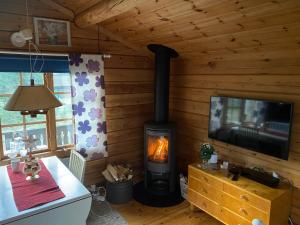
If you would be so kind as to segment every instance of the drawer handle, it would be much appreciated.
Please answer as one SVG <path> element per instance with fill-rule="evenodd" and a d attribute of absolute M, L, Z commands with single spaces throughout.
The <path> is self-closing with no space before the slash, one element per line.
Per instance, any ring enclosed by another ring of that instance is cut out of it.
<path fill-rule="evenodd" d="M 242 199 L 246 201 L 249 201 L 248 197 L 245 195 L 240 195 L 240 199 Z"/>
<path fill-rule="evenodd" d="M 207 182 L 208 182 L 208 179 L 205 177 L 202 178 Z"/>
<path fill-rule="evenodd" d="M 206 194 L 209 192 L 204 188 L 203 187 L 203 192 Z"/>
<path fill-rule="evenodd" d="M 247 211 L 243 208 L 239 208 L 241 209 L 239 211 L 246 215 L 248 215 Z"/>
<path fill-rule="evenodd" d="M 207 208 L 207 204 L 205 203 L 203 203 L 203 207 L 206 208 Z"/>

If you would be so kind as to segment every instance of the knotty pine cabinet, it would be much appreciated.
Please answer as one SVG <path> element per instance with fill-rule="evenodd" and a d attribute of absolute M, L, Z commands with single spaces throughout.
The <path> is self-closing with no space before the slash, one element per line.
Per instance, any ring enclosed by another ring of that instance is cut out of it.
<path fill-rule="evenodd" d="M 287 225 L 291 204 L 291 187 L 286 184 L 282 184 L 277 188 L 271 188 L 243 177 L 240 177 L 238 181 L 233 181 L 227 177 L 227 172 L 220 170 L 204 170 L 198 167 L 196 163 L 189 166 L 188 173 L 188 182 L 189 186 L 188 191 L 188 199 L 191 204 L 191 208 L 196 207 L 204 211 L 227 225 L 251 225 L 253 219 L 257 218 L 263 221 L 264 225 Z"/>

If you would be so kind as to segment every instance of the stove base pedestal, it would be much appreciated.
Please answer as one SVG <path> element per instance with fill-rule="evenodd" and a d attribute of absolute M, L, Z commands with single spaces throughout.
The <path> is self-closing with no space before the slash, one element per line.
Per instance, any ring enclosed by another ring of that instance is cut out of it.
<path fill-rule="evenodd" d="M 145 189 L 145 186 L 143 181 L 141 182 L 136 184 L 133 188 L 133 198 L 137 201 L 145 205 L 147 205 L 153 207 L 168 207 L 173 206 L 179 204 L 185 200 L 181 197 L 180 186 L 176 184 L 176 191 L 172 193 L 169 193 L 165 195 L 159 195 L 152 193 Z"/>

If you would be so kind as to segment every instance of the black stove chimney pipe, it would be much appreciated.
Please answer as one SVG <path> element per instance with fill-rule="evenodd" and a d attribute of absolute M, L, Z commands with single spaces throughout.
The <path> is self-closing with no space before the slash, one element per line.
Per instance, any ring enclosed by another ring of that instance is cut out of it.
<path fill-rule="evenodd" d="M 151 44 L 147 46 L 149 50 L 155 53 L 155 122 L 162 123 L 168 123 L 169 103 L 169 83 L 170 63 L 170 59 L 178 57 L 178 53 L 174 50 L 165 46 L 155 44 Z"/>

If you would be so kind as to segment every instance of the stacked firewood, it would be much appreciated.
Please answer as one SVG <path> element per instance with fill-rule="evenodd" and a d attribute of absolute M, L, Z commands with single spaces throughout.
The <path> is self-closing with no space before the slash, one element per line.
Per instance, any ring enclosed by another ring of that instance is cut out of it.
<path fill-rule="evenodd" d="M 106 180 L 113 183 L 118 182 L 122 182 L 131 180 L 133 177 L 133 172 L 129 165 L 120 165 L 122 164 L 116 165 L 108 164 L 106 168 L 102 173 Z"/>

